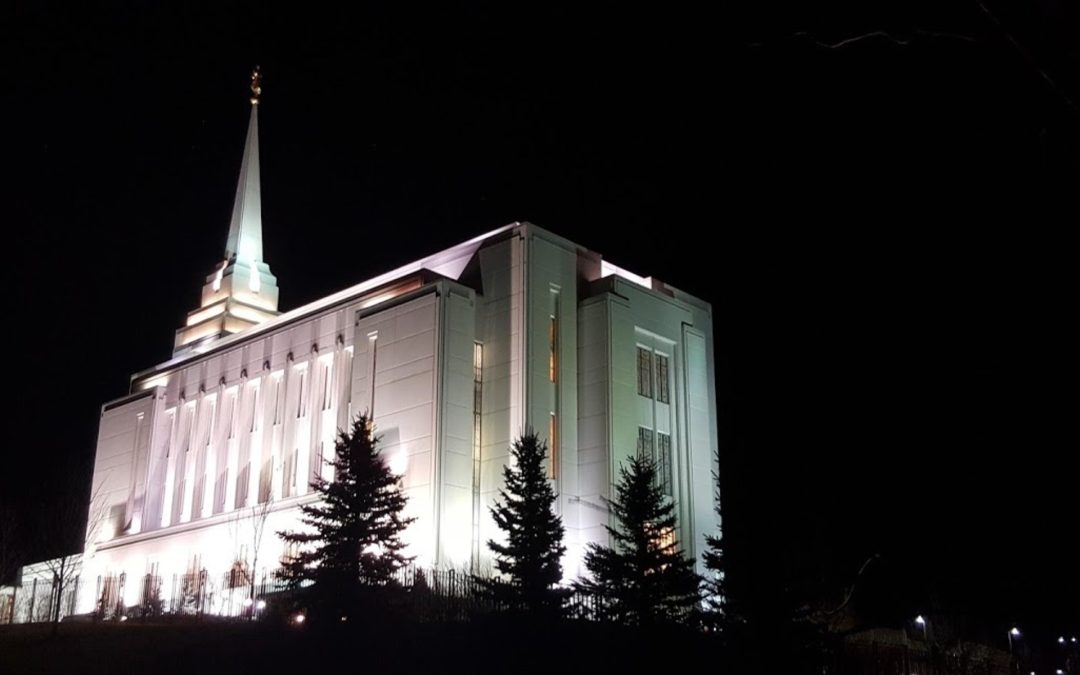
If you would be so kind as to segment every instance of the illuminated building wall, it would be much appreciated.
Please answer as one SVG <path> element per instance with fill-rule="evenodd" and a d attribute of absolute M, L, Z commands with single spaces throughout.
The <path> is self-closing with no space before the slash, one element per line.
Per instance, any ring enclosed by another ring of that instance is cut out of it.
<path fill-rule="evenodd" d="M 489 516 L 513 439 L 530 427 L 546 438 L 552 448 L 550 469 L 566 531 L 565 577 L 578 577 L 585 543 L 606 540 L 607 507 L 621 460 L 641 451 L 663 462 L 666 489 L 678 505 L 680 541 L 692 556 L 703 550 L 703 537 L 717 530 L 713 483 L 717 446 L 710 306 L 661 282 L 620 269 L 593 252 L 531 224 L 514 223 L 293 310 L 278 313 L 276 281 L 262 257 L 256 95 L 225 257 L 207 278 L 199 305 L 177 332 L 173 359 L 132 376 L 130 394 L 102 406 L 79 611 L 92 611 L 105 580 L 124 576 L 123 603 L 138 604 L 145 575 L 162 577 L 166 602 L 174 577 L 205 569 L 212 584 L 253 554 L 252 530 L 267 512 L 255 576 L 273 573 L 286 552 L 275 532 L 299 527 L 299 506 L 315 499 L 308 486 L 333 451 L 335 434 L 359 412 L 371 412 L 384 455 L 409 495 L 408 514 L 417 517 L 404 538 L 420 565 L 489 571 L 488 539 L 501 537 Z M 227 593 L 217 585 L 214 611 L 224 611 Z"/>
<path fill-rule="evenodd" d="M 257 573 L 273 571 L 285 550 L 273 532 L 297 526 L 298 506 L 313 499 L 307 484 L 332 450 L 335 433 L 358 411 L 372 411 L 382 450 L 409 495 L 408 512 L 418 518 L 405 537 L 421 565 L 489 569 L 486 540 L 500 536 L 488 516 L 512 439 L 530 426 L 554 443 L 552 474 L 567 532 L 566 576 L 577 577 L 584 543 L 604 540 L 608 514 L 602 498 L 610 497 L 620 461 L 641 449 L 642 428 L 654 435 L 649 451 L 667 466 L 671 495 L 679 507 L 681 541 L 694 555 L 702 550 L 703 536 L 716 530 L 711 479 L 717 448 L 709 306 L 654 280 L 640 279 L 602 263 L 599 256 L 530 224 L 515 224 L 215 342 L 132 377 L 132 394 L 103 406 L 93 487 L 103 505 L 85 563 L 88 579 L 124 573 L 130 580 L 151 573 L 165 577 L 205 568 L 216 579 L 249 552 L 253 507 L 271 502 Z M 93 608 L 92 584 L 85 583 L 81 609 Z M 128 601 L 138 603 L 138 584 L 127 584 Z"/>

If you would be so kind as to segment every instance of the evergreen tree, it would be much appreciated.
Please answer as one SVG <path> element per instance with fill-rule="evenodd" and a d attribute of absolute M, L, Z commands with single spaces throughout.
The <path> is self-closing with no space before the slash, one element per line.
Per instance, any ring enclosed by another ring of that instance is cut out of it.
<path fill-rule="evenodd" d="M 511 448 L 512 462 L 503 468 L 505 487 L 500 490 L 500 498 L 490 510 L 496 525 L 507 534 L 505 545 L 489 539 L 488 546 L 495 555 L 495 568 L 509 579 L 494 581 L 488 585 L 498 601 L 511 608 L 535 614 L 560 612 L 566 593 L 556 587 L 562 577 L 561 558 L 565 551 L 563 543 L 564 529 L 561 519 L 554 511 L 556 496 L 547 475 L 546 465 L 547 445 L 531 430 L 514 442 Z"/>
<path fill-rule="evenodd" d="M 714 535 L 706 535 L 706 549 L 702 555 L 703 564 L 708 572 L 703 583 L 704 599 L 703 618 L 705 624 L 715 630 L 723 631 L 730 627 L 733 617 L 731 604 L 726 582 L 726 563 L 722 531 Z M 720 515 L 719 491 L 717 491 L 715 510 Z"/>
<path fill-rule="evenodd" d="M 694 561 L 684 557 L 675 540 L 676 517 L 674 504 L 666 499 L 656 477 L 656 464 L 650 459 L 637 457 L 630 460 L 629 467 L 620 467 L 620 480 L 616 487 L 617 498 L 608 502 L 617 521 L 617 527 L 606 526 L 614 547 L 590 544 L 585 557 L 585 565 L 593 578 L 579 581 L 579 588 L 600 598 L 606 613 L 616 620 L 630 625 L 648 625 L 681 621 L 687 617 L 698 601 L 700 579 L 693 569 Z"/>
<path fill-rule="evenodd" d="M 400 534 L 415 519 L 402 517 L 402 512 L 407 500 L 401 489 L 400 482 L 380 455 L 367 415 L 359 415 L 354 421 L 350 432 L 340 430 L 335 445 L 335 458 L 326 462 L 334 468 L 335 475 L 331 482 L 317 476 L 310 486 L 322 498 L 314 503 L 301 506 L 302 520 L 309 530 L 304 532 L 285 531 L 277 533 L 285 542 L 298 545 L 299 553 L 285 564 L 284 574 L 294 587 L 306 580 L 313 581 L 320 596 L 347 598 L 361 586 L 385 585 L 399 568 L 411 560 L 403 555 Z"/>

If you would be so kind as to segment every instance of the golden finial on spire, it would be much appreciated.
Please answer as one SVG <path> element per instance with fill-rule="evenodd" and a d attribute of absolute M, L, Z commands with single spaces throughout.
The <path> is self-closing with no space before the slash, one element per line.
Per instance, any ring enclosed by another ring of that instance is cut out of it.
<path fill-rule="evenodd" d="M 250 87 L 252 94 L 250 101 L 253 105 L 257 105 L 259 102 L 259 97 L 261 93 L 261 76 L 259 67 L 257 64 L 251 74 L 251 83 Z"/>

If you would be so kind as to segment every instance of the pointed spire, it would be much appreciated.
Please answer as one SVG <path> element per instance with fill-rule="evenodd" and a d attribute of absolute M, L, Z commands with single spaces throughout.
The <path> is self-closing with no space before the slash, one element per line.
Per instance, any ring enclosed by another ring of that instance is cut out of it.
<path fill-rule="evenodd" d="M 262 234 L 260 177 L 258 135 L 258 105 L 261 92 L 261 75 L 257 65 L 251 74 L 251 110 L 245 146 L 226 246 L 225 257 L 230 262 L 239 260 L 250 264 L 262 260 Z"/>
<path fill-rule="evenodd" d="M 245 146 L 225 251 L 225 258 L 206 279 L 199 308 L 189 313 L 185 325 L 177 331 L 173 355 L 205 350 L 219 338 L 242 331 L 277 315 L 278 295 L 276 279 L 263 259 L 257 111 L 261 93 L 261 76 L 257 65 L 251 76 L 251 109 Z"/>

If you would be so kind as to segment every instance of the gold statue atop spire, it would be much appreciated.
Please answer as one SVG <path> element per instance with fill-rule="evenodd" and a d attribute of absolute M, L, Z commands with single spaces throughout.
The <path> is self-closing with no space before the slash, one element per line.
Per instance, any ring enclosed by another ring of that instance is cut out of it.
<path fill-rule="evenodd" d="M 252 94 L 250 101 L 251 101 L 252 105 L 258 105 L 261 92 L 261 73 L 257 64 L 251 74 L 251 83 L 250 87 Z"/>

